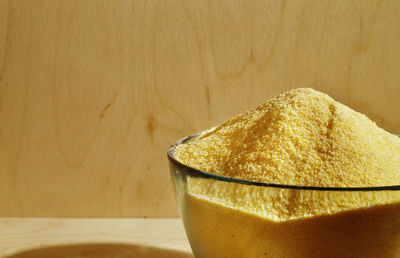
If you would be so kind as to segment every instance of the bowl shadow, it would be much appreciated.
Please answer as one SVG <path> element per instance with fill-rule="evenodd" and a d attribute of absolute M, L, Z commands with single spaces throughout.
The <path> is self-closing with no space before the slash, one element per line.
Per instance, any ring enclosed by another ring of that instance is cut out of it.
<path fill-rule="evenodd" d="M 33 249 L 20 252 L 4 257 L 5 258 L 72 258 L 129 258 L 133 257 L 154 258 L 162 257 L 165 258 L 193 258 L 194 256 L 190 253 L 181 251 L 165 249 L 161 248 L 141 245 L 127 244 L 92 243 L 88 244 L 75 244 L 51 246 Z"/>

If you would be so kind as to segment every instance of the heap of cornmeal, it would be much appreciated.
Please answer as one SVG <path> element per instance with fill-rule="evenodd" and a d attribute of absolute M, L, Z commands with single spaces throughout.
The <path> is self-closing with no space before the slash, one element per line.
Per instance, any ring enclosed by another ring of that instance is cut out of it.
<path fill-rule="evenodd" d="M 301 88 L 289 91 L 274 98 L 256 108 L 236 117 L 217 127 L 205 132 L 195 140 L 178 146 L 175 151 L 176 159 L 189 166 L 212 173 L 235 178 L 276 184 L 325 187 L 358 187 L 400 185 L 400 138 L 383 130 L 365 116 L 336 101 L 327 95 L 309 88 Z M 371 192 L 338 193 L 322 192 L 312 200 L 306 196 L 302 196 L 303 192 L 284 189 L 279 193 L 277 188 L 269 189 L 252 186 L 233 186 L 229 183 L 218 181 L 212 183 L 199 179 L 191 178 L 188 182 L 190 194 L 201 199 L 206 199 L 214 203 L 278 221 L 343 211 L 393 202 L 400 198 L 396 192 L 377 197 Z"/>

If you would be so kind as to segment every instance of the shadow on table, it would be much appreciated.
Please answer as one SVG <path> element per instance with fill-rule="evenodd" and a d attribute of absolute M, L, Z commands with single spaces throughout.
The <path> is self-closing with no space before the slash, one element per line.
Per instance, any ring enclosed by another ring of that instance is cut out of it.
<path fill-rule="evenodd" d="M 163 258 L 194 258 L 192 254 L 180 251 L 159 248 L 139 245 L 121 244 L 105 244 L 97 243 L 95 244 L 76 244 L 52 246 L 23 251 L 6 257 L 4 258 L 72 258 L 129 258 L 133 257 L 154 258 L 162 257 Z"/>

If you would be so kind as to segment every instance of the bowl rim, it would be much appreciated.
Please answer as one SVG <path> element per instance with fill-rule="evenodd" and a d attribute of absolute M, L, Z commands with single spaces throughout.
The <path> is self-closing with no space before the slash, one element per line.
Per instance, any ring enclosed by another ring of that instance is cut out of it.
<path fill-rule="evenodd" d="M 200 133 L 193 134 L 185 137 L 177 141 L 169 147 L 167 154 L 169 161 L 176 166 L 184 170 L 193 177 L 207 178 L 221 181 L 230 182 L 247 185 L 251 185 L 258 186 L 275 188 L 294 189 L 302 190 L 333 191 L 377 191 L 392 190 L 390 191 L 400 190 L 400 185 L 381 186 L 367 187 L 329 187 L 311 186 L 293 185 L 289 185 L 273 183 L 267 183 L 255 181 L 234 178 L 211 173 L 198 169 L 194 168 L 184 164 L 176 159 L 174 155 L 175 150 L 178 145 L 185 143 L 201 135 L 201 131 Z"/>

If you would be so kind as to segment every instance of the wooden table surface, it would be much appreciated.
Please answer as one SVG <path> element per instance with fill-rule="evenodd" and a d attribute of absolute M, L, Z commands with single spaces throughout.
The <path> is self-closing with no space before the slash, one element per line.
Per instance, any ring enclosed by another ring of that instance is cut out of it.
<path fill-rule="evenodd" d="M 169 257 L 186 258 L 193 257 L 180 219 L 64 219 L 42 218 L 0 218 L 0 257 L 14 258 L 21 257 L 38 257 L 42 258 L 59 257 L 77 257 L 81 258 L 116 257 L 122 258 L 133 257 Z"/>

